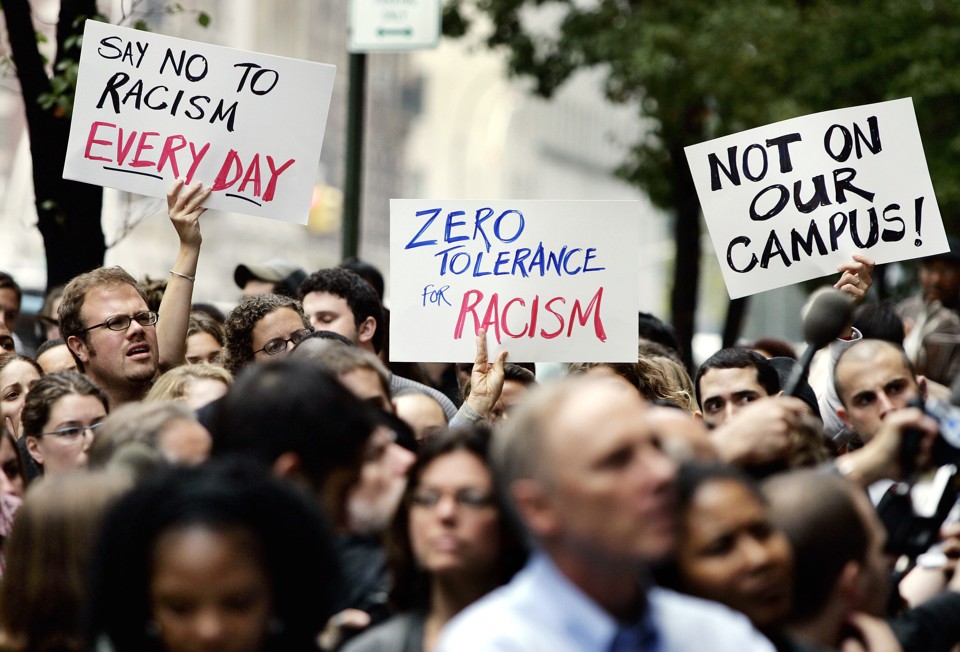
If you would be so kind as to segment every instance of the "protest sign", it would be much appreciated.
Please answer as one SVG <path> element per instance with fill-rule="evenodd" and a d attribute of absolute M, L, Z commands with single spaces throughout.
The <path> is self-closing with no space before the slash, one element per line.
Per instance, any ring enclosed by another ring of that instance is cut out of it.
<path fill-rule="evenodd" d="M 949 249 L 926 163 L 911 99 L 899 100 L 830 111 L 787 120 L 685 148 L 686 154 L 729 295 L 736 298 L 833 273 L 856 252 L 883 263 L 932 255 Z"/>
<path fill-rule="evenodd" d="M 307 224 L 335 73 L 334 66 L 236 50 L 87 20 L 85 27 L 64 177 L 156 197 L 164 197 L 175 178 L 214 186 L 206 207 Z"/>
<path fill-rule="evenodd" d="M 475 335 L 481 328 L 487 331 L 488 354 L 491 360 L 500 350 L 507 349 L 511 360 L 537 362 L 627 362 L 636 360 L 639 294 L 640 203 L 633 201 L 493 201 L 391 200 L 391 299 L 390 354 L 393 361 L 472 361 L 475 356 Z"/>

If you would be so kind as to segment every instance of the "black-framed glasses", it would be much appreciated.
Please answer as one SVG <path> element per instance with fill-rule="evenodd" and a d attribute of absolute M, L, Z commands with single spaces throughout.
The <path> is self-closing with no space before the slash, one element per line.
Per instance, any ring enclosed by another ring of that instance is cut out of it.
<path fill-rule="evenodd" d="M 156 324 L 158 320 L 158 313 L 154 311 L 141 311 L 132 316 L 124 315 L 116 315 L 109 318 L 101 323 L 85 328 L 84 332 L 103 327 L 113 331 L 124 331 L 129 328 L 131 322 L 135 321 L 143 327 L 152 326 Z"/>
<path fill-rule="evenodd" d="M 95 435 L 102 426 L 104 422 L 100 422 L 85 426 L 79 425 L 66 427 L 52 431 L 39 434 L 42 435 L 52 435 L 64 440 L 71 441 L 80 438 L 88 430 Z"/>
<path fill-rule="evenodd" d="M 11 352 L 15 351 L 15 342 L 12 336 L 6 335 L 0 335 L 0 348 L 4 351 Z"/>
<path fill-rule="evenodd" d="M 286 350 L 287 344 L 292 342 L 295 345 L 297 345 L 307 338 L 313 331 L 310 327 L 294 332 L 288 339 L 280 338 L 275 338 L 267 341 L 261 349 L 254 351 L 254 354 L 262 351 L 270 355 L 278 354 Z"/>
<path fill-rule="evenodd" d="M 465 488 L 452 493 L 452 497 L 456 506 L 476 510 L 494 506 L 493 493 L 473 488 Z M 451 494 L 434 490 L 420 490 L 414 492 L 410 499 L 411 505 L 430 509 L 434 508 L 439 504 L 443 497 Z"/>

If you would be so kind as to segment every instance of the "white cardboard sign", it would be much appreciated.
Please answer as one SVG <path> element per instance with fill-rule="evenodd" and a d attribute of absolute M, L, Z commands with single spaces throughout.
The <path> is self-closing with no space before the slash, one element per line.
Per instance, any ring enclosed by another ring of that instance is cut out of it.
<path fill-rule="evenodd" d="M 130 29 L 90 20 L 86 22 L 64 177 L 155 197 L 164 197 L 175 178 L 214 186 L 206 207 L 306 224 L 335 76 L 335 66 L 249 52 Z"/>
<path fill-rule="evenodd" d="M 639 286 L 640 205 L 635 201 L 551 201 L 507 200 L 490 201 L 391 200 L 391 298 L 390 349 L 392 361 L 472 361 L 476 355 L 475 336 L 481 328 L 487 331 L 488 356 L 493 359 L 500 350 L 507 349 L 511 360 L 535 362 L 624 362 L 636 360 Z"/>
<path fill-rule="evenodd" d="M 911 98 L 802 116 L 687 147 L 686 154 L 729 295 L 736 298 L 830 274 L 855 253 L 862 253 L 881 263 L 933 255 L 949 249 L 926 163 Z"/>

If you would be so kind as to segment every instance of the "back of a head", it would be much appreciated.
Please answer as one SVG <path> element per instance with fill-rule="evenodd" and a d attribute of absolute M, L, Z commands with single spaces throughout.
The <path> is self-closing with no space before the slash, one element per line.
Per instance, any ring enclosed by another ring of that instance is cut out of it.
<path fill-rule="evenodd" d="M 63 476 L 47 478 L 31 486 L 19 511 L 10 538 L 6 543 L 7 571 L 0 587 L 0 625 L 7 637 L 25 642 L 25 649 L 48 650 L 81 650 L 84 633 L 83 620 L 89 597 L 87 570 L 102 518 L 109 506 L 129 488 L 129 480 L 117 475 L 77 471 Z"/>
<path fill-rule="evenodd" d="M 671 350 L 678 358 L 682 358 L 682 352 L 676 331 L 673 327 L 654 315 L 642 311 L 638 313 L 639 321 L 639 327 L 638 334 L 641 339 L 657 343 Z"/>
<path fill-rule="evenodd" d="M 853 327 L 860 331 L 863 338 L 884 340 L 902 347 L 905 334 L 903 322 L 893 306 L 887 302 L 880 304 L 863 304 L 854 311 Z"/>
<path fill-rule="evenodd" d="M 826 603 L 845 564 L 851 561 L 861 562 L 865 559 L 869 542 L 867 529 L 854 501 L 853 491 L 861 491 L 840 476 L 813 469 L 804 469 L 774 476 L 764 483 L 763 490 L 770 504 L 771 517 L 775 525 L 785 533 L 794 551 L 794 600 L 790 619 L 796 622 L 805 622 L 817 616 Z"/>
<path fill-rule="evenodd" d="M 295 452 L 300 459 L 303 471 L 318 490 L 332 469 L 358 466 L 367 440 L 377 423 L 372 408 L 363 404 L 328 372 L 309 362 L 290 359 L 249 367 L 238 376 L 233 386 L 218 406 L 211 432 L 213 439 L 212 457 L 240 454 L 270 465 L 284 452 Z"/>
<path fill-rule="evenodd" d="M 107 468 L 119 453 L 127 449 L 138 450 L 143 453 L 132 458 L 136 463 L 134 471 L 146 471 L 151 468 L 158 469 L 166 465 L 167 461 L 160 449 L 160 440 L 165 431 L 179 421 L 195 421 L 196 417 L 184 404 L 175 402 L 152 402 L 150 403 L 132 403 L 120 407 L 105 419 L 102 426 L 88 452 L 88 464 L 91 469 Z M 143 455 L 148 455 L 151 450 L 154 454 L 152 463 Z M 143 446 L 132 446 L 135 443 Z"/>
<path fill-rule="evenodd" d="M 763 356 L 754 351 L 739 347 L 732 347 L 719 350 L 708 359 L 698 368 L 694 382 L 697 404 L 702 407 L 702 400 L 700 388 L 700 381 L 704 374 L 713 369 L 728 369 L 752 367 L 756 369 L 758 382 L 770 396 L 776 395 L 780 390 L 779 378 L 775 369 Z"/>
<path fill-rule="evenodd" d="M 152 563 L 159 540 L 168 533 L 196 528 L 217 533 L 239 533 L 250 542 L 250 560 L 267 576 L 273 620 L 265 650 L 276 651 L 315 649 L 314 639 L 332 613 L 341 587 L 338 558 L 334 550 L 332 532 L 315 504 L 298 490 L 274 478 L 255 466 L 234 461 L 172 469 L 148 478 L 120 500 L 106 516 L 94 559 L 91 640 L 105 634 L 117 652 L 139 652 L 162 649 L 159 639 L 150 635 Z"/>

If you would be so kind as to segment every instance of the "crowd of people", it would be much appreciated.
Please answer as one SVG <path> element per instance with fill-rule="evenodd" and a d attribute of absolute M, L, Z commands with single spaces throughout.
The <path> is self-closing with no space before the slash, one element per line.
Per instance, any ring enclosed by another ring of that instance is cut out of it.
<path fill-rule="evenodd" d="M 635 362 L 568 364 L 561 377 L 540 382 L 536 365 L 489 355 L 481 329 L 473 364 L 400 364 L 389 361 L 383 276 L 373 267 L 355 259 L 310 274 L 282 260 L 238 266 L 234 279 L 244 297 L 227 315 L 193 297 L 207 187 L 177 183 L 168 194 L 168 212 L 181 244 L 165 282 L 147 285 L 117 266 L 92 270 L 47 293 L 41 345 L 34 349 L 12 336 L 22 296 L 15 279 L 0 272 L 0 651 L 109 651 L 580 652 L 791 651 L 844 650 L 946 652 L 960 644 L 960 522 L 955 511 L 958 439 L 949 430 L 959 392 L 960 248 L 919 262 L 921 295 L 899 306 L 879 305 L 870 294 L 874 262 L 858 254 L 842 266 L 831 290 L 857 306 L 844 330 L 810 360 L 775 337 L 719 350 L 690 373 L 670 325 L 641 313 Z"/>

